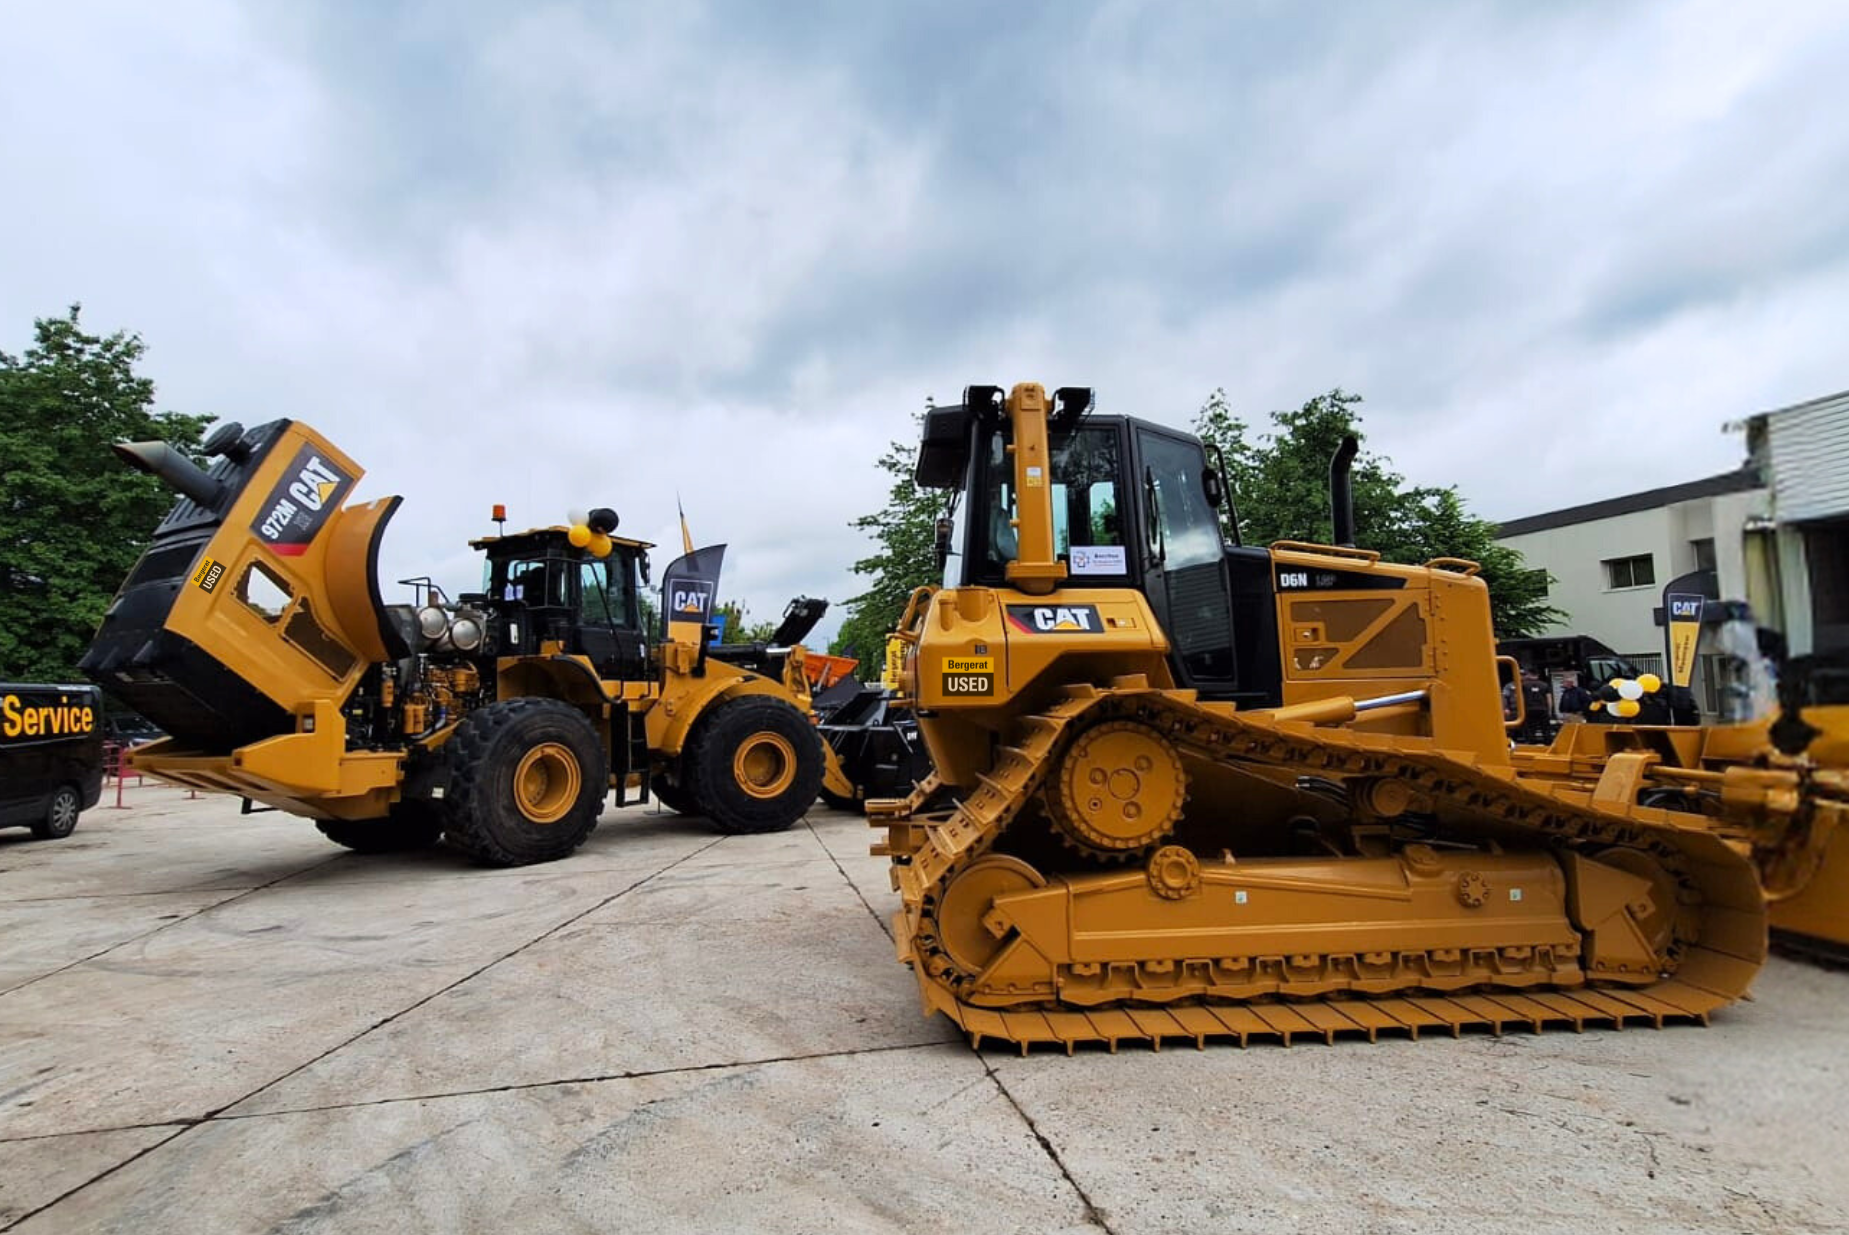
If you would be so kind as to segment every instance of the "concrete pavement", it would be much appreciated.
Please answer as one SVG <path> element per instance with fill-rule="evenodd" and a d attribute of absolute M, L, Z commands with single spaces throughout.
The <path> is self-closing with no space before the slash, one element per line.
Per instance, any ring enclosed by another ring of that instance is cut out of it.
<path fill-rule="evenodd" d="M 306 822 L 158 787 L 129 787 L 130 811 L 92 810 L 69 840 L 40 844 L 0 832 L 0 1229 L 26 1232 L 428 1230 L 869 1231 L 1794 1231 L 1839 1229 L 1849 1208 L 1849 1054 L 1843 1051 L 1849 975 L 1774 960 L 1751 1001 L 1720 1014 L 1712 1028 L 1352 1043 L 1019 1056 L 969 1050 L 942 1019 L 926 1021 L 884 930 L 894 899 L 861 819 L 821 809 L 788 834 L 719 839 L 698 821 L 646 810 L 611 811 L 582 853 L 562 863 L 510 871 L 477 870 L 444 851 L 368 858 L 333 848 Z"/>

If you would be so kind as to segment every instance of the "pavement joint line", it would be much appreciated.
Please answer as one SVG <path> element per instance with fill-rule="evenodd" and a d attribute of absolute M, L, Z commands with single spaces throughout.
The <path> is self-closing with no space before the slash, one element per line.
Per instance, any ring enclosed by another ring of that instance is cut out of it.
<path fill-rule="evenodd" d="M 75 900 L 107 900 L 143 897 L 242 892 L 254 890 L 258 885 L 231 885 L 223 887 L 183 887 L 132 892 L 109 892 L 79 893 L 43 896 L 24 896 L 10 898 L 13 904 L 39 904 Z"/>
<path fill-rule="evenodd" d="M 998 1091 L 1014 1110 L 1082 1203 L 1087 1221 L 1110 1235 L 1116 1235 L 1085 1189 L 1076 1179 L 1047 1136 L 1009 1090 L 987 1058 L 971 1048 Z"/>
<path fill-rule="evenodd" d="M 9 1230 L 49 1210 L 77 1193 L 123 1169 L 158 1149 L 170 1143 L 188 1131 L 194 1124 L 182 1124 L 170 1135 L 151 1144 L 37 1207 L 0 1226 L 0 1233 Z M 167 1126 L 161 1124 L 143 1125 L 148 1127 Z"/>
<path fill-rule="evenodd" d="M 171 1127 L 182 1130 L 203 1121 L 201 1116 L 181 1116 L 126 1124 L 84 1128 L 11 1136 L 0 1136 L 0 1145 L 19 1144 L 81 1136 L 88 1136 Z"/>
<path fill-rule="evenodd" d="M 221 1114 L 214 1121 L 256 1120 L 282 1116 L 354 1110 L 380 1106 L 519 1092 L 566 1086 L 654 1078 L 713 1071 L 842 1058 L 881 1053 L 891 1053 L 955 1045 L 951 1040 L 932 1039 L 925 1041 L 729 1061 L 720 1061 L 655 1069 L 643 1069 L 426 1093 L 276 1110 Z"/>
<path fill-rule="evenodd" d="M 156 934 L 281 883 L 336 860 L 340 855 L 336 854 L 265 883 L 246 888 L 188 913 L 182 914 L 140 933 L 118 941 L 93 953 L 26 980 L 0 991 L 1 998 L 104 956 L 117 949 L 146 939 Z"/>
<path fill-rule="evenodd" d="M 204 1118 L 208 1121 L 299 1073 L 373 1032 L 386 1026 L 573 925 L 625 895 L 721 843 L 726 838 L 722 836 L 629 884 L 576 914 L 550 927 L 513 949 L 488 961 L 470 972 L 416 1000 L 236 1099 L 208 1112 Z"/>
<path fill-rule="evenodd" d="M 181 1124 L 175 1132 L 77 1185 L 35 1209 L 0 1227 L 2 1233 L 51 1208 L 194 1129 L 219 1120 L 227 1110 L 248 1100 L 301 1072 L 374 1031 L 391 1023 L 570 926 L 679 865 L 711 849 L 728 838 L 721 836 L 600 900 L 595 904 L 555 925 L 510 951 L 485 963 L 469 973 L 419 999 L 237 1098 L 205 1113 L 202 1117 L 179 1121 L 160 1121 L 145 1126 L 164 1126 L 177 1122 Z M 342 855 L 336 854 L 326 860 L 332 861 Z"/>
<path fill-rule="evenodd" d="M 925 1041 L 729 1061 L 558 1078 L 481 1087 L 273 1110 L 229 1114 L 226 1107 L 216 1114 L 181 1116 L 129 1124 L 100 1126 L 18 1136 L 0 1136 L 0 1145 L 25 1143 L 81 1136 L 89 1136 L 170 1127 L 181 1131 L 210 1122 L 247 1121 L 283 1116 L 365 1109 L 370 1107 L 516 1092 L 582 1084 L 592 1084 L 741 1068 L 898 1052 L 956 1045 L 955 1040 L 931 1039 Z"/>
<path fill-rule="evenodd" d="M 860 888 L 848 874 L 838 859 L 816 832 L 813 824 L 805 817 L 803 822 L 824 852 L 853 892 L 873 918 L 878 928 L 891 940 L 892 936 L 889 924 L 881 914 L 875 910 Z"/>

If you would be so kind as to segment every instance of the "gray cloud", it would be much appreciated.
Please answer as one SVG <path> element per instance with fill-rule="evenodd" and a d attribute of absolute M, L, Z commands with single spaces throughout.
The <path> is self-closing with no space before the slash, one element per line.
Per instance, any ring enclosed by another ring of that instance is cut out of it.
<path fill-rule="evenodd" d="M 1849 216 L 1835 204 L 1849 166 L 1831 72 L 1849 53 L 1849 22 L 1830 5 L 1351 6 L 591 5 L 247 6 L 195 0 L 150 11 L 64 6 L 13 13 L 0 60 L 12 192 L 0 200 L 0 346 L 17 347 L 31 318 L 81 298 L 94 325 L 141 330 L 165 405 L 252 421 L 290 414 L 319 425 L 371 469 L 367 489 L 407 494 L 384 566 L 466 582 L 489 502 L 508 501 L 518 524 L 612 503 L 630 533 L 674 545 L 677 490 L 701 540 L 729 540 L 728 587 L 768 617 L 798 590 L 845 599 L 863 546 L 846 521 L 880 503 L 887 484 L 871 462 L 929 394 L 948 399 L 970 380 L 1098 384 L 1108 407 L 1183 424 L 1216 385 L 1251 419 L 1337 384 L 1365 393 L 1371 443 L 1418 483 L 1457 483 L 1481 514 L 1502 518 L 1725 470 L 1741 453 L 1722 422 L 1843 386 L 1838 343 L 1849 293 Z"/>

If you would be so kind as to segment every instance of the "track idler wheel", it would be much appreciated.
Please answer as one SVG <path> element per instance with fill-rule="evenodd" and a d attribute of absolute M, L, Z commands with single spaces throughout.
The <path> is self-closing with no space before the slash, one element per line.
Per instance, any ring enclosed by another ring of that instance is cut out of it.
<path fill-rule="evenodd" d="M 1002 947 L 1003 941 L 984 921 L 997 896 L 1046 886 L 1046 879 L 1027 863 L 1013 856 L 993 854 L 979 858 L 953 877 L 940 898 L 936 914 L 939 938 L 944 951 L 966 975 L 975 976 L 985 969 Z"/>
<path fill-rule="evenodd" d="M 1167 835 L 1180 818 L 1186 795 L 1187 779 L 1178 751 L 1168 739 L 1148 726 L 1130 721 L 1113 721 L 1094 727 L 1077 738 L 1061 759 L 1047 794 L 1049 813 L 1063 840 L 1077 848 L 1108 860 L 1129 860 Z"/>

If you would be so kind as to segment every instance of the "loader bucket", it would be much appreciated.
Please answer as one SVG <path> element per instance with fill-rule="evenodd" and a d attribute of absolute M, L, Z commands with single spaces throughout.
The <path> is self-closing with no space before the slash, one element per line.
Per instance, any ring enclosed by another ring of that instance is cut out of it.
<path fill-rule="evenodd" d="M 294 731 L 317 703 L 342 704 L 368 665 L 407 652 L 379 597 L 375 569 L 379 542 L 400 498 L 344 506 L 363 470 L 313 430 L 290 420 L 276 420 L 247 431 L 220 431 L 209 445 L 218 456 L 207 471 L 161 443 L 122 444 L 114 449 L 128 464 L 159 476 L 180 494 L 110 606 L 79 668 L 109 693 L 171 734 L 174 748 L 208 754 Z"/>

